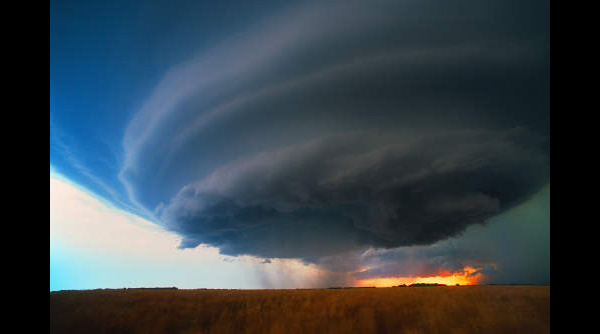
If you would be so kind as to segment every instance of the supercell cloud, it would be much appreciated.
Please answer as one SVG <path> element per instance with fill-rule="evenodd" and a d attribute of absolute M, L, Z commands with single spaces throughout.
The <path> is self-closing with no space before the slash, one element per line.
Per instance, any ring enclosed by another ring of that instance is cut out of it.
<path fill-rule="evenodd" d="M 474 224 L 481 224 L 524 202 L 549 182 L 549 62 L 548 3 L 544 1 L 311 1 L 269 17 L 213 47 L 197 51 L 197 55 L 169 70 L 128 124 L 123 141 L 125 160 L 119 175 L 133 203 L 155 217 L 157 222 L 182 236 L 181 248 L 212 245 L 229 255 L 247 254 L 267 258 L 298 258 L 315 263 L 330 256 L 371 249 L 429 245 L 458 236 Z M 402 257 L 402 253 L 386 253 L 388 257 Z"/>
<path fill-rule="evenodd" d="M 160 207 L 157 213 L 166 226 L 184 236 L 183 247 L 194 247 L 201 243 L 219 246 L 222 252 L 230 255 L 247 254 L 269 257 L 318 257 L 363 246 L 392 247 L 429 244 L 456 235 L 470 225 L 480 223 L 527 198 L 548 180 L 547 160 L 536 139 L 518 128 L 504 131 L 469 130 L 410 137 L 382 136 L 370 133 L 330 136 L 312 140 L 307 143 L 272 152 L 267 152 L 221 167 L 200 181 L 186 186 L 164 207 Z"/>

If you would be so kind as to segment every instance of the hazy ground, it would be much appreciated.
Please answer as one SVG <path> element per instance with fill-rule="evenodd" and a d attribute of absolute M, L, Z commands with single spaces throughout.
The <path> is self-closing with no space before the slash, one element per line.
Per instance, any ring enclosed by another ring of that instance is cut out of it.
<path fill-rule="evenodd" d="M 50 292 L 50 321 L 51 333 L 303 333 L 511 333 L 550 333 L 550 286 L 462 286 L 458 287 L 437 287 L 295 290 L 103 290 Z"/>

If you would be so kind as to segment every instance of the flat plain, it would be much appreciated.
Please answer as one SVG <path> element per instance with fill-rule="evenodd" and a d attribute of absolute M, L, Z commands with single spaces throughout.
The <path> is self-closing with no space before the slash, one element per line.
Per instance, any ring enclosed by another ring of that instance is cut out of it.
<path fill-rule="evenodd" d="M 166 289 L 111 289 L 50 292 L 50 333 L 265 333 L 484 333 L 488 334 L 501 333 L 550 333 L 550 286 L 451 286 L 441 287 L 356 288 L 352 289 L 244 290 L 218 290 L 208 289 L 188 290 Z"/>

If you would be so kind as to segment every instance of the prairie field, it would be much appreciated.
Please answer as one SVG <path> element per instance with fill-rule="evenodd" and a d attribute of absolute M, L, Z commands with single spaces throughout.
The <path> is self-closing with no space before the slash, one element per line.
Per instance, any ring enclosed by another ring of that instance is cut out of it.
<path fill-rule="evenodd" d="M 444 287 L 268 290 L 203 290 L 131 289 L 66 291 L 50 292 L 50 333 L 296 333 L 503 333 L 550 333 L 550 286 L 455 286 Z"/>

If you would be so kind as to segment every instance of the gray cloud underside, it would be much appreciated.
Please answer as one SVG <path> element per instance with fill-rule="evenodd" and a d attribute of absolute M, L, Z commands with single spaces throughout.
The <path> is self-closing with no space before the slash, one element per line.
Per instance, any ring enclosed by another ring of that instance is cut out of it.
<path fill-rule="evenodd" d="M 547 185 L 529 201 L 493 219 L 485 226 L 472 226 L 458 237 L 438 242 L 434 245 L 383 250 L 372 249 L 362 253 L 348 254 L 337 257 L 324 257 L 318 261 L 321 266 L 335 272 L 353 272 L 353 278 L 360 279 L 381 277 L 434 276 L 441 272 L 459 272 L 466 266 L 481 269 L 475 274 L 484 273 L 483 283 L 542 284 L 550 284 L 549 248 L 550 244 L 550 186 Z M 360 270 L 366 266 L 368 270 Z"/>
<path fill-rule="evenodd" d="M 400 137 L 359 133 L 326 137 L 279 151 L 263 153 L 218 169 L 200 182 L 187 186 L 165 207 L 160 209 L 161 219 L 168 228 L 184 236 L 182 247 L 194 247 L 201 243 L 218 246 L 225 255 L 250 254 L 265 257 L 317 257 L 365 246 L 392 247 L 429 244 L 456 235 L 470 225 L 483 222 L 524 200 L 547 181 L 549 173 L 547 157 L 539 150 L 543 141 L 521 128 L 504 131 L 467 130 L 410 137 Z"/>
<path fill-rule="evenodd" d="M 224 254 L 251 254 L 266 257 L 301 258 L 315 262 L 321 257 L 367 247 L 391 247 L 428 244 L 448 238 L 527 199 L 549 180 L 549 43 L 546 2 L 423 1 L 337 2 L 311 2 L 265 21 L 169 70 L 127 127 L 123 142 L 125 161 L 120 177 L 134 203 L 153 213 L 157 221 L 183 237 L 182 247 L 193 247 L 201 243 L 218 246 Z"/>

